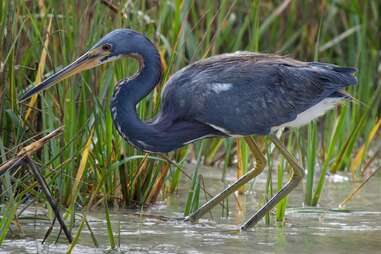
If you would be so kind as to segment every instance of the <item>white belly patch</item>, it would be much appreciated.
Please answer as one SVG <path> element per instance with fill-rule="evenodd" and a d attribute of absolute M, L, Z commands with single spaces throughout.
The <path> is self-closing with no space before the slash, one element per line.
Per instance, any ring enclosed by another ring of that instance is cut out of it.
<path fill-rule="evenodd" d="M 303 112 L 297 115 L 296 119 L 292 121 L 284 123 L 279 126 L 276 126 L 272 127 L 272 131 L 274 131 L 280 128 L 285 127 L 300 127 L 321 116 L 327 111 L 333 108 L 340 103 L 343 99 L 344 98 L 326 98 L 317 104 Z"/>

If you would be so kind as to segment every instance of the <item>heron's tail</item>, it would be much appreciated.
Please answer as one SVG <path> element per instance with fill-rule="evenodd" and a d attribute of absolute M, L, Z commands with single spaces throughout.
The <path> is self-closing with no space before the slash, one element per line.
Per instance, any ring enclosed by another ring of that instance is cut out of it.
<path fill-rule="evenodd" d="M 343 67 L 331 64 L 316 62 L 310 62 L 309 65 L 313 68 L 318 68 L 319 70 L 319 79 L 326 82 L 333 84 L 339 84 L 344 87 L 357 84 L 357 78 L 353 75 L 357 70 L 357 68 L 351 67 Z"/>

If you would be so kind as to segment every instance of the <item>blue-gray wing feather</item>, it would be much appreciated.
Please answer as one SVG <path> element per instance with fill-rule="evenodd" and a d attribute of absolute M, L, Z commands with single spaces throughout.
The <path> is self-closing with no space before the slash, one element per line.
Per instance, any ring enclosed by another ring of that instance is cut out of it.
<path fill-rule="evenodd" d="M 333 94 L 341 95 L 340 91 L 345 87 L 357 83 L 357 79 L 353 76 L 354 68 L 340 67 L 335 65 L 316 62 L 305 63 L 288 58 L 277 56 L 245 52 L 238 54 L 226 54 L 199 61 L 174 74 L 168 82 L 163 94 L 161 114 L 169 116 L 175 121 L 177 119 L 197 121 L 219 128 L 230 134 L 240 135 L 261 134 L 268 134 L 272 127 L 294 120 L 297 115 Z"/>

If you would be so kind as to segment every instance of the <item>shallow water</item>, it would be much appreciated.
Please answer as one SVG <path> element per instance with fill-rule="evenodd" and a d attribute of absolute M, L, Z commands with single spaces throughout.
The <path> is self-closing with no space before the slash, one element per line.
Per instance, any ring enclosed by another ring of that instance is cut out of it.
<path fill-rule="evenodd" d="M 239 232 L 236 227 L 245 220 L 246 210 L 251 215 L 258 206 L 257 201 L 262 198 L 264 187 L 264 175 L 253 186 L 253 191 L 248 191 L 246 195 L 241 195 L 237 198 L 231 197 L 229 203 L 229 217 L 221 217 L 221 206 L 213 209 L 213 220 L 209 215 L 195 224 L 184 223 L 175 219 L 167 221 L 153 217 L 139 217 L 126 210 L 114 210 L 111 216 L 116 242 L 119 247 L 117 251 L 110 251 L 105 219 L 103 212 L 93 212 L 87 216 L 100 247 L 95 249 L 88 230 L 84 227 L 78 244 L 72 253 L 101 253 L 108 252 L 115 253 L 223 253 L 368 253 L 381 253 L 381 176 L 373 177 L 348 206 L 348 210 L 342 211 L 335 209 L 338 205 L 353 188 L 359 184 L 344 180 L 338 182 L 328 181 L 319 208 L 303 207 L 303 188 L 302 184 L 290 194 L 288 208 L 286 212 L 286 225 L 282 228 L 272 221 L 271 226 L 267 226 L 262 222 L 248 232 Z M 62 236 L 58 244 L 53 244 L 58 231 L 56 227 L 47 243 L 42 246 L 41 241 L 49 225 L 46 221 L 37 220 L 33 221 L 22 221 L 24 233 L 23 238 L 6 240 L 1 248 L 0 253 L 66 253 L 68 246 Z M 173 217 L 180 217 L 186 197 L 186 183 L 184 189 L 149 209 L 145 213 Z M 222 173 L 212 169 L 205 169 L 203 173 L 208 191 L 214 193 L 221 189 L 222 185 L 218 178 Z M 40 209 L 36 210 L 30 209 L 28 213 L 45 215 L 45 211 Z M 241 209 L 237 204 L 238 199 Z"/>

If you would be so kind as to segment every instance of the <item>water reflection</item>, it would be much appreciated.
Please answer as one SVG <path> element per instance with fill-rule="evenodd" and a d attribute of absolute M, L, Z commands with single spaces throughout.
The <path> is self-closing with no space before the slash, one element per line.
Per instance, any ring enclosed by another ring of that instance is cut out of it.
<path fill-rule="evenodd" d="M 264 188 L 263 179 L 259 179 L 255 185 L 255 193 L 233 197 L 229 201 L 229 217 L 223 216 L 222 206 L 213 210 L 213 220 L 207 217 L 196 224 L 190 224 L 177 220 L 162 220 L 154 217 L 148 218 L 131 215 L 131 211 L 119 210 L 113 211 L 112 216 L 114 233 L 119 247 L 117 252 L 150 253 L 284 253 L 381 253 L 381 177 L 375 177 L 366 185 L 364 190 L 353 200 L 347 210 L 330 209 L 337 207 L 354 186 L 350 181 L 328 182 L 319 208 L 302 207 L 302 185 L 290 195 L 285 227 L 279 227 L 273 220 L 270 227 L 262 223 L 248 232 L 238 232 L 238 225 L 248 216 L 245 211 L 254 212 L 258 207 L 258 201 L 262 196 Z M 49 226 L 49 222 L 40 220 L 23 222 L 25 236 L 21 239 L 6 240 L 0 253 L 65 253 L 68 247 L 63 240 L 59 244 L 50 244 L 40 245 L 41 239 Z M 101 248 L 95 248 L 88 230 L 83 229 L 80 241 L 73 253 L 105 253 L 109 245 L 103 212 L 94 212 L 88 216 L 89 222 Z M 160 214 L 173 217 L 180 217 L 187 194 L 183 193 L 175 195 L 149 209 L 146 213 Z M 212 194 L 220 190 L 224 186 L 218 181 L 220 172 L 216 175 L 207 171 L 205 175 L 211 176 L 206 178 L 208 189 Z M 56 228 L 49 240 L 52 243 L 57 233 Z M 44 215 L 45 211 L 37 210 Z M 34 210 L 29 213 L 34 214 Z"/>

